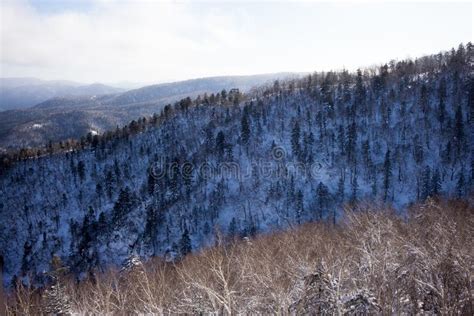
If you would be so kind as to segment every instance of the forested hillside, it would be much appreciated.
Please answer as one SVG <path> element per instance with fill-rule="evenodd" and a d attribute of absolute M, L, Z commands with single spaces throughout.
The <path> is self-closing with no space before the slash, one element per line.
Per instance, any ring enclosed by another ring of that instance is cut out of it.
<path fill-rule="evenodd" d="M 224 91 L 194 100 L 187 98 L 166 107 L 159 115 L 134 121 L 122 129 L 86 138 L 77 143 L 55 144 L 42 151 L 25 150 L 15 156 L 4 157 L 0 182 L 0 253 L 5 263 L 4 280 L 8 285 L 13 279 L 41 283 L 47 278 L 43 272 L 50 270 L 51 259 L 56 256 L 78 276 L 84 277 L 93 268 L 103 269 L 111 265 L 121 265 L 131 254 L 146 258 L 159 254 L 172 261 L 214 242 L 216 233 L 242 237 L 292 226 L 313 220 L 337 222 L 342 203 L 366 200 L 394 206 L 399 210 L 413 202 L 437 195 L 463 197 L 471 192 L 474 182 L 473 129 L 474 117 L 472 66 L 472 47 L 470 43 L 449 52 L 412 60 L 394 61 L 380 67 L 360 70 L 355 73 L 343 72 L 315 73 L 302 79 L 282 81 L 248 94 Z"/>

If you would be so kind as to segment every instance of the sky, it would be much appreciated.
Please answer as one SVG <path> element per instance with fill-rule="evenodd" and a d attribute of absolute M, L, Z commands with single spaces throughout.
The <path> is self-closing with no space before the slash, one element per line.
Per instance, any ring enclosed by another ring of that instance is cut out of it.
<path fill-rule="evenodd" d="M 0 34 L 0 77 L 34 77 L 52 80 L 71 80 L 88 83 L 141 82 L 154 83 L 220 75 L 240 75 L 289 71 L 302 72 L 335 70 L 345 68 L 351 70 L 361 67 L 376 65 L 395 59 L 412 58 L 445 50 L 473 40 L 473 6 L 471 2 L 388 2 L 382 1 L 370 2 L 252 1 L 182 1 L 68 0 L 0 0 L 1 9 Z"/>

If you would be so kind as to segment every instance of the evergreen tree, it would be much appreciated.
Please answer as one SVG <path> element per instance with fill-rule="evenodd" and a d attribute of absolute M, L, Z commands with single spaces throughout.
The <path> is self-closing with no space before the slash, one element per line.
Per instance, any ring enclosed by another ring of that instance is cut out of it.
<path fill-rule="evenodd" d="M 228 233 L 228 234 L 230 237 L 234 237 L 238 235 L 238 231 L 237 222 L 234 216 L 229 224 Z"/>
<path fill-rule="evenodd" d="M 317 208 L 319 219 L 322 219 L 323 215 L 323 214 L 327 209 L 329 202 L 329 191 L 326 185 L 324 185 L 321 181 L 318 185 L 316 192 L 317 198 Z"/>
<path fill-rule="evenodd" d="M 345 196 L 344 179 L 342 175 L 339 177 L 337 194 L 339 202 L 342 203 L 344 200 Z"/>
<path fill-rule="evenodd" d="M 440 82 L 438 90 L 438 97 L 439 101 L 438 106 L 438 121 L 442 127 L 445 120 L 446 112 L 445 106 L 446 94 L 446 82 L 444 78 L 440 80 Z"/>
<path fill-rule="evenodd" d="M 85 165 L 83 161 L 82 160 L 78 162 L 77 168 L 77 172 L 82 183 L 83 180 L 84 182 L 85 176 Z"/>
<path fill-rule="evenodd" d="M 428 92 L 427 88 L 425 84 L 422 84 L 420 94 L 420 101 L 421 109 L 423 114 L 427 114 L 428 109 L 429 105 L 428 98 Z"/>
<path fill-rule="evenodd" d="M 224 155 L 226 145 L 225 136 L 222 130 L 217 134 L 216 141 L 216 151 L 219 158 L 222 159 Z"/>
<path fill-rule="evenodd" d="M 213 128 L 214 128 L 212 124 L 210 124 L 204 129 L 205 137 L 204 143 L 206 150 L 207 153 L 212 153 L 212 151 L 214 148 L 214 139 Z"/>
<path fill-rule="evenodd" d="M 194 166 L 191 161 L 185 160 L 182 166 L 182 178 L 186 193 L 188 199 L 190 197 L 193 180 Z"/>
<path fill-rule="evenodd" d="M 181 256 L 183 257 L 190 253 L 192 251 L 192 247 L 191 240 L 189 234 L 189 232 L 187 228 L 185 228 L 182 234 L 179 244 L 179 248 Z"/>
<path fill-rule="evenodd" d="M 455 140 L 457 157 L 459 158 L 460 154 L 461 154 L 463 145 L 464 145 L 465 135 L 464 130 L 463 115 L 461 106 L 458 106 L 455 116 L 455 127 L 454 131 L 455 135 L 454 134 Z"/>
<path fill-rule="evenodd" d="M 114 205 L 112 212 L 113 216 L 113 219 L 114 223 L 119 223 L 133 208 L 135 203 L 133 195 L 128 187 L 125 187 L 125 188 L 121 190 L 118 198 Z"/>
<path fill-rule="evenodd" d="M 149 195 L 152 196 L 155 192 L 156 181 L 154 172 L 156 172 L 151 168 L 149 168 L 147 182 L 147 190 Z"/>
<path fill-rule="evenodd" d="M 424 158 L 424 149 L 422 144 L 420 140 L 420 137 L 417 133 L 414 138 L 413 143 L 414 155 L 414 159 L 417 164 L 421 164 L 423 162 Z"/>
<path fill-rule="evenodd" d="M 356 113 L 358 108 L 362 108 L 366 97 L 366 91 L 363 82 L 362 73 L 360 69 L 358 69 L 357 72 L 356 83 L 355 98 L 351 116 L 352 115 L 354 117 Z"/>
<path fill-rule="evenodd" d="M 357 126 L 354 120 L 348 127 L 347 140 L 346 150 L 348 162 L 352 165 L 354 165 L 356 161 L 356 157 L 355 156 L 356 152 L 357 136 Z"/>
<path fill-rule="evenodd" d="M 314 140 L 314 136 L 312 132 L 305 134 L 304 141 L 304 158 L 306 163 L 311 164 L 313 161 L 313 150 Z"/>
<path fill-rule="evenodd" d="M 343 155 L 345 154 L 345 144 L 346 140 L 345 133 L 343 125 L 340 125 L 338 129 L 338 134 L 337 141 L 338 139 L 339 150 L 342 156 Z"/>
<path fill-rule="evenodd" d="M 97 224 L 97 231 L 103 233 L 105 233 L 107 230 L 109 226 L 107 222 L 107 220 L 104 212 L 101 212 L 99 216 L 99 218 Z"/>
<path fill-rule="evenodd" d="M 436 169 L 433 174 L 431 181 L 431 192 L 433 196 L 435 196 L 441 193 L 441 178 L 440 174 L 439 169 Z"/>
<path fill-rule="evenodd" d="M 421 199 L 424 200 L 430 196 L 432 195 L 432 187 L 431 168 L 428 166 L 426 166 L 424 171 L 423 178 L 423 185 Z"/>
<path fill-rule="evenodd" d="M 221 98 L 224 102 L 227 98 L 227 92 L 224 88 L 221 92 Z"/>
<path fill-rule="evenodd" d="M 462 170 L 459 172 L 458 179 L 456 186 L 456 192 L 458 197 L 460 198 L 464 196 L 465 192 L 465 182 L 464 171 Z"/>
<path fill-rule="evenodd" d="M 81 229 L 80 236 L 80 241 L 78 247 L 79 258 L 80 264 L 89 268 L 89 264 L 90 265 L 94 259 L 89 252 L 93 242 L 96 237 L 98 230 L 97 223 L 95 220 L 95 212 L 91 206 L 88 213 L 84 217 Z"/>
<path fill-rule="evenodd" d="M 241 139 L 243 144 L 248 144 L 250 139 L 250 128 L 248 116 L 244 112 L 244 114 L 241 121 Z"/>
<path fill-rule="evenodd" d="M 291 143 L 293 155 L 296 157 L 299 157 L 301 152 L 300 149 L 300 130 L 299 123 L 296 121 L 294 124 L 292 131 L 291 138 Z"/>
<path fill-rule="evenodd" d="M 181 167 L 180 161 L 178 157 L 175 157 L 172 162 L 170 167 L 168 171 L 168 177 L 166 178 L 167 182 L 166 186 L 169 190 L 170 196 L 169 194 L 170 201 L 174 202 L 174 201 L 178 200 L 181 196 L 181 174 L 180 165 Z"/>
<path fill-rule="evenodd" d="M 145 239 L 148 243 L 152 245 L 155 254 L 156 251 L 155 242 L 157 236 L 158 218 L 158 211 L 155 207 L 155 205 L 149 205 L 147 208 L 146 219 L 144 231 L 144 235 Z"/>
<path fill-rule="evenodd" d="M 356 202 L 358 197 L 358 192 L 359 186 L 358 181 L 358 177 L 359 176 L 355 175 L 352 182 L 351 189 L 352 193 L 351 196 L 351 200 L 352 202 Z"/>
<path fill-rule="evenodd" d="M 304 211 L 304 206 L 303 202 L 304 198 L 303 192 L 301 190 L 298 190 L 297 194 L 296 192 L 296 201 L 295 205 L 296 211 L 296 219 L 298 224 L 302 223 L 301 222 L 301 218 Z"/>
<path fill-rule="evenodd" d="M 106 188 L 107 196 L 109 200 L 113 198 L 112 197 L 114 189 L 114 177 L 112 173 L 113 172 L 109 170 L 106 174 L 105 184 Z"/>
<path fill-rule="evenodd" d="M 365 166 L 368 170 L 371 164 L 371 152 L 369 140 L 367 140 L 363 142 L 362 147 L 362 151 L 363 161 L 365 165 Z"/>
<path fill-rule="evenodd" d="M 392 174 L 392 167 L 390 154 L 390 150 L 388 149 L 385 156 L 384 165 L 384 201 L 387 201 L 389 189 L 390 189 Z"/>

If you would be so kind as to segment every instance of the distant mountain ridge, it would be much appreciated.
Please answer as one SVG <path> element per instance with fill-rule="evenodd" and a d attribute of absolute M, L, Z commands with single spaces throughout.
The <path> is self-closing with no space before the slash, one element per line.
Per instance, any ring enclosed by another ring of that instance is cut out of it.
<path fill-rule="evenodd" d="M 0 111 L 20 109 L 28 108 L 52 98 L 62 96 L 71 96 L 94 95 L 117 93 L 125 91 L 124 89 L 113 87 L 99 83 L 87 84 L 82 84 L 70 81 L 47 81 L 35 78 L 0 78 Z"/>
<path fill-rule="evenodd" d="M 238 88 L 244 91 L 247 91 L 256 86 L 266 82 L 271 81 L 277 78 L 282 78 L 286 79 L 292 76 L 298 76 L 298 74 L 292 73 L 277 73 L 273 74 L 267 74 L 247 76 L 225 76 L 201 78 L 162 84 L 152 85 L 128 91 L 123 93 L 116 98 L 113 103 L 119 105 L 135 103 L 146 102 L 162 98 L 166 96 L 181 95 L 193 97 L 207 92 L 217 92 L 223 89 L 229 89 L 233 87 Z"/>
<path fill-rule="evenodd" d="M 45 145 L 50 141 L 56 142 L 70 138 L 79 138 L 92 131 L 100 133 L 121 126 L 138 117 L 149 116 L 160 112 L 164 105 L 186 97 L 196 97 L 200 95 L 216 93 L 226 89 L 237 88 L 244 92 L 248 91 L 253 87 L 272 83 L 277 79 L 285 79 L 302 76 L 297 73 L 277 73 L 260 75 L 242 76 L 212 77 L 152 85 L 127 91 L 113 92 L 103 85 L 95 84 L 76 88 L 81 90 L 81 94 L 58 95 L 39 102 L 31 108 L 6 111 L 0 112 L 0 148 L 16 148 Z M 39 94 L 48 94 L 48 87 L 45 92 L 40 89 L 45 86 L 38 85 Z"/>

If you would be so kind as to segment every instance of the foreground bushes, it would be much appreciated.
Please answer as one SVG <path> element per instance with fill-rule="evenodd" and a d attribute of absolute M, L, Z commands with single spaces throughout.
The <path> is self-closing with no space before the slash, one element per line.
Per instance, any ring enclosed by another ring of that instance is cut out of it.
<path fill-rule="evenodd" d="M 256 312 L 276 314 L 303 314 L 307 313 L 331 315 L 398 314 L 418 314 L 473 315 L 473 261 L 474 210 L 470 203 L 455 201 L 441 203 L 430 200 L 424 204 L 411 208 L 405 216 L 397 216 L 387 210 L 382 211 L 366 206 L 347 211 L 336 227 L 323 223 L 311 223 L 287 231 L 265 235 L 252 240 L 227 241 L 173 264 L 156 259 L 143 263 L 132 257 L 123 269 L 98 273 L 78 284 L 66 275 L 55 278 L 56 282 L 46 290 L 32 290 L 19 285 L 9 298 L 8 309 L 11 314 L 35 315 L 45 311 L 94 315 L 148 313 L 146 314 L 203 313 L 231 314 Z"/>

